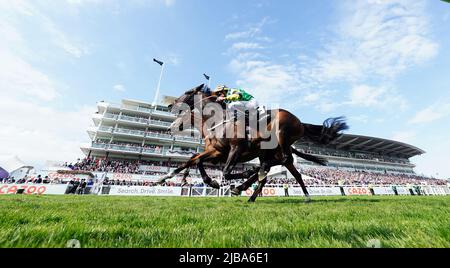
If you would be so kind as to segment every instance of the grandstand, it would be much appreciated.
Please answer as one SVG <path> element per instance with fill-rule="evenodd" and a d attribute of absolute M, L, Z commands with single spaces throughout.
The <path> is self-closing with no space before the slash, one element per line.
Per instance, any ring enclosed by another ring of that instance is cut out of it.
<path fill-rule="evenodd" d="M 165 97 L 163 103 L 155 106 L 147 102 L 125 99 L 119 104 L 113 104 L 102 101 L 97 104 L 97 111 L 93 116 L 94 126 L 89 128 L 88 133 L 92 143 L 82 145 L 81 149 L 88 159 L 93 159 L 97 168 L 108 165 L 109 169 L 96 169 L 90 171 L 107 171 L 115 173 L 129 173 L 145 175 L 145 179 L 155 180 L 160 175 L 167 172 L 188 159 L 195 153 L 201 152 L 204 146 L 198 132 L 194 130 L 187 131 L 184 136 L 173 136 L 166 131 L 176 117 L 167 108 L 167 105 L 173 97 Z M 414 165 L 410 162 L 409 158 L 426 153 L 422 150 L 411 145 L 391 140 L 350 134 L 345 134 L 328 146 L 320 146 L 301 140 L 295 144 L 296 149 L 325 158 L 329 161 L 328 168 L 345 172 L 363 172 L 404 176 L 414 176 Z M 314 164 L 294 156 L 297 166 L 304 174 L 312 175 L 305 171 L 319 168 Z M 283 167 L 274 167 L 270 174 L 272 178 L 293 178 Z M 213 176 L 220 177 L 220 167 L 208 166 L 208 172 Z M 116 161 L 126 161 L 125 168 L 117 169 L 111 168 Z M 239 166 L 238 170 L 246 169 L 253 165 L 259 164 L 257 160 Z M 82 169 L 93 165 L 93 162 L 79 164 L 78 168 Z M 194 169 L 191 173 L 192 178 L 199 179 L 198 172 Z"/>

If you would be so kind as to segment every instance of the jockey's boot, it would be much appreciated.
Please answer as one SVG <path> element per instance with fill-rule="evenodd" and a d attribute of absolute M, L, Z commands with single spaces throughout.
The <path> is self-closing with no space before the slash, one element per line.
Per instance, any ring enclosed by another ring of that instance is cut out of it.
<path fill-rule="evenodd" d="M 250 119 L 250 113 L 247 109 L 245 112 L 245 131 L 245 136 L 244 138 L 247 144 L 247 147 L 250 148 L 251 146 L 252 139 L 252 135 L 250 135 L 251 131 L 250 124 L 251 117 Z"/>

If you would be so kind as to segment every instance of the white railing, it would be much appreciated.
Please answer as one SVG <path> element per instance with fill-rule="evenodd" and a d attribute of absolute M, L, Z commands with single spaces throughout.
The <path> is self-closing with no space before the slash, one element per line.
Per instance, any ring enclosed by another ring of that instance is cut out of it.
<path fill-rule="evenodd" d="M 200 143 L 202 141 L 198 138 L 189 137 L 181 136 L 175 136 L 175 140 L 178 141 L 184 141 L 196 143 Z"/>
<path fill-rule="evenodd" d="M 112 127 L 106 127 L 102 126 L 98 128 L 98 130 L 106 132 L 112 132 L 114 128 Z"/>
<path fill-rule="evenodd" d="M 143 124 L 148 124 L 149 120 L 145 118 L 134 117 L 125 115 L 121 115 L 119 118 L 119 120 L 135 122 Z"/>
<path fill-rule="evenodd" d="M 147 132 L 146 138 L 147 137 L 148 137 L 160 139 L 164 139 L 173 140 L 173 136 L 169 135 L 170 134 L 155 133 L 151 132 Z"/>
<path fill-rule="evenodd" d="M 157 120 L 150 120 L 149 123 L 153 125 L 155 125 L 167 127 L 171 126 L 172 123 L 168 122 L 161 121 Z"/>
<path fill-rule="evenodd" d="M 106 113 L 104 116 L 105 118 L 112 119 L 116 120 L 118 118 L 118 114 L 116 114 Z"/>
<path fill-rule="evenodd" d="M 141 147 L 130 146 L 124 145 L 110 144 L 109 147 L 109 149 L 114 150 L 124 151 L 131 152 L 141 152 Z"/>
<path fill-rule="evenodd" d="M 139 136 L 143 136 L 145 135 L 145 131 L 133 130 L 126 129 L 120 128 L 118 128 L 114 130 L 115 133 L 119 133 L 132 135 Z"/>
<path fill-rule="evenodd" d="M 201 144 L 203 139 L 186 136 L 181 136 L 175 135 L 175 136 L 168 134 L 161 133 L 147 132 L 138 130 L 134 130 L 122 128 L 118 128 L 101 126 L 96 129 L 99 131 L 106 132 L 110 132 L 110 133 L 114 131 L 114 133 L 125 134 L 136 136 L 152 138 L 159 139 L 163 139 L 172 141 L 185 142 L 200 144 Z M 95 131 L 95 128 L 92 128 L 92 131 Z"/>
<path fill-rule="evenodd" d="M 143 154 L 151 154 L 164 155 L 164 151 L 163 149 L 149 148 L 143 148 L 142 151 Z"/>

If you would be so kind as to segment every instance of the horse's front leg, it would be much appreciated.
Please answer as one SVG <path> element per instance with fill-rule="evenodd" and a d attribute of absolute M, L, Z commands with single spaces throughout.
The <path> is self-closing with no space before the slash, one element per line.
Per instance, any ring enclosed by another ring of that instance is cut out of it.
<path fill-rule="evenodd" d="M 220 185 L 216 180 L 212 180 L 206 172 L 204 167 L 203 164 L 204 159 L 200 159 L 197 165 L 199 171 L 202 177 L 204 183 L 211 187 L 216 189 L 220 189 Z"/>
<path fill-rule="evenodd" d="M 189 176 L 190 172 L 190 168 L 186 168 L 183 174 L 183 177 L 181 181 L 181 185 L 183 186 L 187 184 L 187 179 L 185 179 Z"/>
<path fill-rule="evenodd" d="M 225 166 L 223 170 L 223 178 L 226 180 L 232 180 L 233 178 L 233 174 L 231 174 L 232 171 L 238 162 L 239 159 L 242 151 L 241 146 L 237 145 L 234 146 L 233 145 L 229 153 Z"/>
<path fill-rule="evenodd" d="M 163 183 L 167 180 L 172 178 L 178 174 L 182 171 L 193 166 L 198 159 L 208 153 L 209 152 L 204 152 L 202 153 L 193 155 L 187 162 L 171 172 L 161 178 L 160 179 L 158 182 L 159 184 Z"/>

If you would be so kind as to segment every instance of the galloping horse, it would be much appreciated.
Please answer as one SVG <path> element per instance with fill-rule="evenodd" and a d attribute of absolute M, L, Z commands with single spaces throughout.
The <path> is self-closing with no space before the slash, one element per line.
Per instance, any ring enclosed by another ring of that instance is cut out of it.
<path fill-rule="evenodd" d="M 340 136 L 342 131 L 349 128 L 342 117 L 326 119 L 322 126 L 302 123 L 296 116 L 285 110 L 281 109 L 269 111 L 272 115 L 264 128 L 257 131 L 256 135 L 248 144 L 246 139 L 238 136 L 238 122 L 231 121 L 225 124 L 223 129 L 231 128 L 235 131 L 231 137 L 223 135 L 217 135 L 213 130 L 209 130 L 204 127 L 206 122 L 211 119 L 212 115 L 197 111 L 198 117 L 195 112 L 199 101 L 202 108 L 208 104 L 215 103 L 217 98 L 205 85 L 201 85 L 186 92 L 168 107 L 173 111 L 182 107 L 180 115 L 173 123 L 169 129 L 183 130 L 183 117 L 190 114 L 190 119 L 198 129 L 205 142 L 205 151 L 194 156 L 184 164 L 160 180 L 161 183 L 186 169 L 185 178 L 191 166 L 197 165 L 203 179 L 206 184 L 214 188 L 220 188 L 219 184 L 207 175 L 203 166 L 203 162 L 210 162 L 214 164 L 225 163 L 223 171 L 223 178 L 229 180 L 243 178 L 249 178 L 246 182 L 233 190 L 233 194 L 238 195 L 247 188 L 259 178 L 258 186 L 249 201 L 253 203 L 267 181 L 267 174 L 272 166 L 283 165 L 290 171 L 300 185 L 308 201 L 309 195 L 301 175 L 294 166 L 292 154 L 321 165 L 326 165 L 326 160 L 318 157 L 300 152 L 294 149 L 292 145 L 301 138 L 305 138 L 315 143 L 326 145 Z M 244 163 L 259 157 L 261 167 L 239 174 L 230 174 L 237 163 Z M 261 144 L 274 136 L 278 145 L 271 149 L 262 149 Z M 269 139 L 267 133 L 272 133 Z"/>

